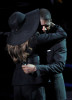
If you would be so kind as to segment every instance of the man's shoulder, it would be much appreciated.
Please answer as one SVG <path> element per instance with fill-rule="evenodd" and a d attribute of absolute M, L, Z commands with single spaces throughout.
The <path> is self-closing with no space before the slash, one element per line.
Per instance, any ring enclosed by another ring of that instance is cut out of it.
<path fill-rule="evenodd" d="M 57 28 L 55 29 L 61 28 L 63 27 L 57 24 L 56 23 L 54 27 Z"/>
<path fill-rule="evenodd" d="M 61 25 L 55 24 L 55 28 L 58 29 L 64 30 L 65 31 L 63 27 Z"/>

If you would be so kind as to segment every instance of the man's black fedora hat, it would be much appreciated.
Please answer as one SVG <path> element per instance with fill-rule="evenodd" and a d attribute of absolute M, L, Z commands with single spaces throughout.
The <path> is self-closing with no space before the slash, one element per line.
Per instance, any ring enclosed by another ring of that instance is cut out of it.
<path fill-rule="evenodd" d="M 10 16 L 8 21 L 9 25 L 10 29 L 11 27 L 11 31 L 12 32 L 8 33 L 7 41 L 7 44 L 14 45 L 19 45 L 27 41 L 28 40 L 30 40 L 28 39 L 34 35 L 32 34 L 35 34 L 39 25 L 39 20 L 40 18 L 39 13 L 39 9 L 34 9 L 36 10 L 33 10 L 29 12 L 24 14 L 24 13 L 19 12 L 15 12 Z"/>

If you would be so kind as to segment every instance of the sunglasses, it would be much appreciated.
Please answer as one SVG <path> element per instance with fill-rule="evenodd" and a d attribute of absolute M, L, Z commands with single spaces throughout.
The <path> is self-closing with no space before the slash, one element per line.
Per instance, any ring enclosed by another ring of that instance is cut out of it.
<path fill-rule="evenodd" d="M 42 25 L 39 23 L 38 31 L 41 33 L 45 33 L 42 31 L 43 26 L 46 28 L 50 26 L 50 25 L 45 24 L 43 25 Z"/>
<path fill-rule="evenodd" d="M 46 26 L 44 27 L 49 27 L 49 25 L 45 24 L 46 25 L 41 25 L 41 27 Z"/>

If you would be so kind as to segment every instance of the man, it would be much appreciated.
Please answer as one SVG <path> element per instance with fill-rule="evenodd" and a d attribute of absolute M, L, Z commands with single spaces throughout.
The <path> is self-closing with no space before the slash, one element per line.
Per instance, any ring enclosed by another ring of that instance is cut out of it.
<path fill-rule="evenodd" d="M 50 100 L 66 100 L 66 93 L 65 88 L 64 81 L 62 73 L 64 69 L 67 57 L 66 39 L 65 38 L 57 40 L 56 40 L 53 39 L 56 39 L 56 37 L 58 33 L 63 34 L 61 33 L 65 33 L 65 32 L 60 26 L 56 25 L 53 23 L 52 22 L 51 16 L 50 12 L 46 9 L 40 9 L 40 22 L 41 24 L 39 30 L 41 33 L 43 31 L 44 34 L 41 34 L 40 38 L 38 35 L 37 42 L 39 42 L 39 43 L 35 49 L 35 51 L 40 57 L 40 65 L 31 65 L 33 64 L 22 65 L 23 70 L 26 74 L 34 72 L 39 72 L 39 75 L 43 78 L 45 86 L 46 84 L 47 86 L 49 82 L 51 83 L 50 88 L 53 90 L 47 90 L 48 89 L 48 85 L 46 88 L 47 91 L 49 95 L 49 97 L 47 94 L 47 98 Z M 54 35 L 54 37 L 52 37 L 53 33 Z M 41 32 L 41 27 L 42 27 L 42 31 Z M 52 43 L 52 40 L 54 40 L 54 41 Z M 33 70 L 36 69 L 35 71 Z M 55 35 L 54 33 L 55 33 L 56 33 Z"/>

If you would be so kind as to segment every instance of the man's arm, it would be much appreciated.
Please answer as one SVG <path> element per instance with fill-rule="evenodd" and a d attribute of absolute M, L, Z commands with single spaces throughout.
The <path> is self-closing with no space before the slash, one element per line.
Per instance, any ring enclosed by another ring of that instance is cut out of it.
<path fill-rule="evenodd" d="M 57 27 L 56 25 L 57 29 L 55 33 L 50 33 L 46 34 L 48 33 L 37 35 L 37 44 L 47 43 L 48 42 L 53 42 L 51 41 L 62 39 L 67 37 L 67 34 L 62 27 L 57 25 Z"/>
<path fill-rule="evenodd" d="M 36 65 L 36 66 L 37 71 L 41 71 L 39 72 L 44 74 L 44 72 L 47 73 L 45 72 L 52 73 L 61 73 L 64 69 L 66 63 L 67 57 L 67 52 L 66 43 L 66 39 L 64 39 L 64 40 L 57 44 L 53 54 L 52 61 L 54 61 L 46 65 Z M 57 48 L 57 49 L 56 50 L 56 48 Z"/>
<path fill-rule="evenodd" d="M 56 51 L 54 51 L 53 62 L 49 64 L 46 65 L 32 65 L 32 64 L 28 64 L 27 67 L 28 68 L 30 74 L 31 73 L 31 71 L 33 72 L 32 68 L 36 70 L 33 71 L 38 71 L 40 73 L 40 75 L 43 75 L 47 73 L 53 73 L 53 74 L 55 73 L 56 75 L 57 73 L 61 73 L 63 71 L 64 67 L 65 67 L 66 59 L 67 59 L 67 50 L 65 45 L 66 44 L 65 41 L 64 42 L 61 42 L 61 44 L 58 45 L 61 45 L 61 47 L 60 48 L 56 49 Z M 33 66 L 31 67 L 31 65 Z M 35 69 L 36 68 L 36 69 Z M 31 70 L 30 70 L 31 69 Z"/>

